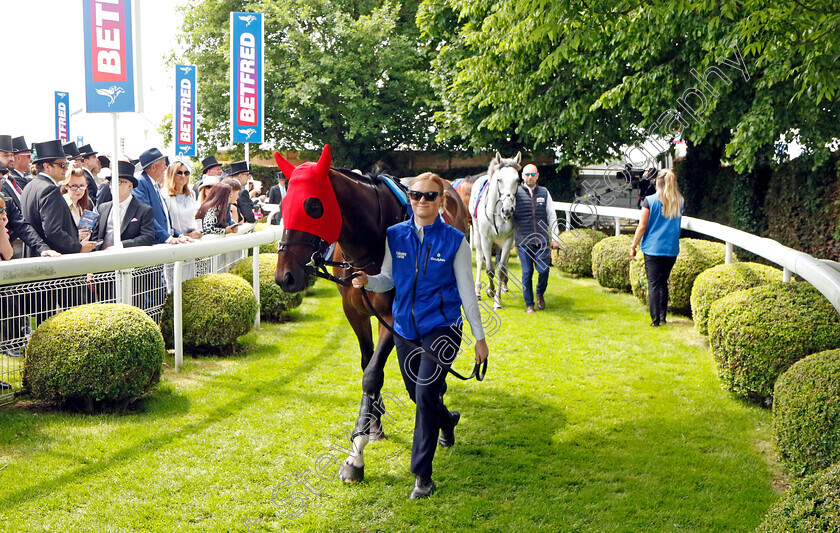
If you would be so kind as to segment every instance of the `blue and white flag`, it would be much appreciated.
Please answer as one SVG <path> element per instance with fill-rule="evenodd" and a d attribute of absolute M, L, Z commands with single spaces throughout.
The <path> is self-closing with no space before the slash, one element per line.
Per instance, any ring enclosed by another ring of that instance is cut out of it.
<path fill-rule="evenodd" d="M 196 145 L 196 66 L 192 65 L 176 65 L 175 90 L 176 96 L 175 101 L 174 126 L 175 151 L 177 155 L 197 156 Z"/>
<path fill-rule="evenodd" d="M 137 110 L 134 67 L 132 0 L 83 0 L 83 17 L 85 56 L 85 91 L 87 112 L 132 112 Z"/>
<path fill-rule="evenodd" d="M 231 39 L 231 137 L 233 143 L 261 143 L 264 139 L 264 21 L 262 13 L 251 13 L 231 12 L 230 17 Z"/>
<path fill-rule="evenodd" d="M 65 92 L 55 91 L 55 138 L 61 140 L 63 144 L 69 142 L 70 135 L 69 132 L 69 93 Z"/>

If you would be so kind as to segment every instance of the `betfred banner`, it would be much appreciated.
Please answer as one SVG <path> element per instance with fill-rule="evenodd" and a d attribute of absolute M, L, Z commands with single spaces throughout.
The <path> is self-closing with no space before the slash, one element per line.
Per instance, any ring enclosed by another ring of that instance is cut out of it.
<path fill-rule="evenodd" d="M 195 115 L 196 109 L 196 65 L 176 65 L 176 89 L 174 123 L 175 152 L 180 155 L 197 156 L 196 147 Z"/>
<path fill-rule="evenodd" d="M 85 91 L 87 112 L 132 112 L 136 110 L 133 41 L 133 29 L 132 0 L 83 0 L 83 18 L 85 53 Z"/>
<path fill-rule="evenodd" d="M 231 38 L 231 123 L 232 143 L 261 143 L 264 139 L 264 54 L 263 48 L 264 22 L 263 14 L 234 12 L 230 14 Z"/>
<path fill-rule="evenodd" d="M 55 138 L 61 140 L 63 144 L 69 142 L 70 135 L 69 132 L 69 93 L 56 91 L 55 94 Z"/>

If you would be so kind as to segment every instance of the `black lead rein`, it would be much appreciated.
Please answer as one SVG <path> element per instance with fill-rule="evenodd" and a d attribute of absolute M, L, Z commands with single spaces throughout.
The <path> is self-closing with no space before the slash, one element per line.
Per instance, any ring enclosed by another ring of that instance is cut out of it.
<path fill-rule="evenodd" d="M 356 271 L 344 278 L 335 277 L 326 270 L 327 266 L 335 266 L 346 269 L 361 270 L 369 265 L 358 267 L 348 262 L 329 261 L 324 258 L 319 249 L 313 253 L 310 263 L 304 266 L 312 268 L 315 276 L 331 281 L 343 286 L 351 287 L 351 281 L 359 275 Z M 483 381 L 487 371 L 488 359 L 484 360 L 483 364 L 475 363 L 471 374 L 465 377 L 448 365 L 444 363 L 432 353 L 423 349 L 408 339 L 403 339 L 416 349 L 420 348 L 423 355 L 427 357 L 433 362 L 443 368 L 460 380 L 466 381 L 474 378 L 478 381 Z M 391 326 L 379 314 L 368 297 L 367 290 L 363 287 L 361 291 L 364 300 L 371 312 L 384 327 L 394 335 L 398 335 Z M 292 242 L 286 242 L 280 244 L 308 244 L 312 243 Z"/>

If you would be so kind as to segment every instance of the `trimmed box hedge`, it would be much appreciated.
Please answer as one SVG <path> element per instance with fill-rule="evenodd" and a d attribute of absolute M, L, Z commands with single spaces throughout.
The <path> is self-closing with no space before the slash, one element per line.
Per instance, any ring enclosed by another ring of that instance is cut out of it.
<path fill-rule="evenodd" d="M 840 350 L 830 350 L 808 356 L 794 364 L 780 376 L 775 385 L 773 410 L 775 434 L 780 458 L 797 473 L 808 474 L 818 471 L 840 461 Z"/>
<path fill-rule="evenodd" d="M 292 294 L 283 292 L 275 281 L 274 275 L 277 263 L 277 253 L 261 253 L 259 261 L 260 289 L 260 307 L 261 319 L 279 321 L 287 318 L 286 312 L 298 306 L 302 303 L 304 292 L 300 292 Z M 230 271 L 233 274 L 241 277 L 252 286 L 253 280 L 252 271 L 252 256 L 238 262 Z M 314 276 L 309 277 L 314 283 Z"/>
<path fill-rule="evenodd" d="M 78 404 L 91 411 L 95 405 L 104 406 L 122 404 L 137 398 L 152 389 L 159 382 L 165 352 L 164 341 L 155 322 L 140 309 L 129 305 L 113 303 L 99 303 L 79 306 L 59 313 L 45 321 L 39 326 L 28 341 L 23 370 L 23 384 L 26 391 L 37 399 L 56 400 Z"/>
<path fill-rule="evenodd" d="M 700 273 L 714 266 L 725 263 L 725 245 L 711 241 L 685 238 L 679 240 L 680 250 L 670 276 L 668 284 L 669 292 L 669 311 L 691 316 L 691 305 L 690 300 L 692 288 L 695 280 Z M 630 276 L 632 291 L 642 303 L 648 304 L 648 283 L 644 263 L 644 253 L 638 253 L 636 260 L 630 262 Z"/>
<path fill-rule="evenodd" d="M 701 334 L 709 334 L 707 325 L 709 310 L 712 304 L 720 298 L 734 292 L 782 280 L 782 271 L 773 267 L 757 263 L 747 262 L 720 265 L 710 268 L 698 275 L 692 287 L 690 300 L 692 313 L 696 328 Z"/>
<path fill-rule="evenodd" d="M 185 349 L 201 351 L 222 349 L 234 345 L 238 338 L 252 329 L 256 318 L 257 302 L 251 286 L 239 276 L 224 273 L 205 275 L 185 281 L 182 285 L 182 309 L 183 341 Z M 168 346 L 173 344 L 173 297 L 171 293 L 165 301 L 161 320 L 161 330 Z"/>
<path fill-rule="evenodd" d="M 808 283 L 774 283 L 736 292 L 717 300 L 711 307 L 708 323 L 709 337 L 713 355 L 718 365 L 719 376 L 729 389 L 743 396 L 765 402 L 772 398 L 774 385 L 778 377 L 798 360 L 808 355 L 830 349 L 840 348 L 840 315 L 825 298 Z"/>
<path fill-rule="evenodd" d="M 627 234 L 605 238 L 594 245 L 592 252 L 592 267 L 593 275 L 601 286 L 621 290 L 627 293 L 631 291 L 629 274 L 630 264 L 630 248 L 633 238 Z"/>
<path fill-rule="evenodd" d="M 755 533 L 824 533 L 840 531 L 840 465 L 835 465 L 821 472 L 807 477 L 795 484 L 783 498 L 767 514 L 764 521 L 757 529 Z"/>
<path fill-rule="evenodd" d="M 561 271 L 575 276 L 586 277 L 592 277 L 592 249 L 595 244 L 606 237 L 603 233 L 589 229 L 582 228 L 562 232 L 559 236 L 559 249 L 551 252 L 553 264 Z"/>

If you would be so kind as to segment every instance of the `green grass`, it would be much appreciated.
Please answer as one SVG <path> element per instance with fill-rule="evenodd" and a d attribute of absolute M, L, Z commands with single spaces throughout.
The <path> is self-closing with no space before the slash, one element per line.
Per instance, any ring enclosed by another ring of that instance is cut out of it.
<path fill-rule="evenodd" d="M 602 289 L 591 279 L 568 279 L 552 270 L 545 312 L 525 316 L 521 299 L 499 313 L 503 328 L 490 339 L 491 363 L 485 382 L 449 380 L 448 406 L 463 412 L 455 448 L 438 449 L 434 463 L 438 492 L 428 501 L 407 501 L 413 478 L 409 472 L 413 412 L 394 357 L 387 363 L 385 389 L 409 404 L 405 410 L 386 400 L 395 422 L 386 424 L 387 440 L 367 446 L 365 483 L 346 486 L 336 480 L 314 481 L 321 494 L 308 494 L 305 512 L 295 520 L 287 517 L 292 506 L 281 508 L 272 502 L 272 487 L 309 468 L 334 445 L 345 446 L 344 430 L 353 427 L 361 394 L 358 346 L 340 310 L 337 291 L 322 280 L 287 324 L 270 325 L 241 339 L 245 348 L 230 358 L 188 359 L 182 373 L 166 372 L 162 384 L 137 410 L 127 414 L 85 415 L 54 411 L 26 401 L 0 410 L 0 530 L 15 532 L 249 531 L 256 531 L 371 532 L 435 531 L 748 532 L 755 528 L 776 497 L 772 486 L 784 483 L 771 451 L 771 413 L 738 400 L 720 388 L 706 341 L 687 319 L 676 317 L 665 328 L 649 328 L 647 311 L 634 297 Z M 455 363 L 464 372 L 471 367 L 467 353 Z"/>

